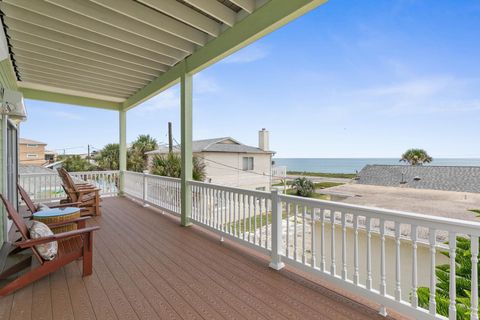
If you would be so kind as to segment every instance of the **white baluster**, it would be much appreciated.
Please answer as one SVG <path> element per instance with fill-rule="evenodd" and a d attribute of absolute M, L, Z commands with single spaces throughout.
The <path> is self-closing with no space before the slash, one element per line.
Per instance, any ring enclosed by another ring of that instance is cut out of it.
<path fill-rule="evenodd" d="M 380 274 L 381 272 L 380 279 L 380 294 L 383 296 L 387 295 L 386 294 L 386 281 L 385 260 L 385 223 L 384 219 L 380 219 L 380 246 L 381 244 L 380 253 Z"/>
<path fill-rule="evenodd" d="M 335 214 L 334 210 L 330 209 L 330 213 L 331 231 L 331 262 L 330 271 L 331 275 L 335 276 L 336 274 L 336 254 L 335 241 L 336 243 L 335 234 Z"/>
<path fill-rule="evenodd" d="M 264 231 L 263 228 L 263 214 L 262 203 L 264 200 L 265 199 L 261 198 L 259 200 L 259 207 L 260 215 L 259 220 L 260 224 L 259 231 L 259 245 L 262 246 L 262 235 Z"/>
<path fill-rule="evenodd" d="M 396 275 L 395 280 L 396 278 L 395 287 L 395 298 L 397 301 L 401 301 L 401 245 L 400 234 L 401 224 L 397 222 L 395 224 L 395 230 L 396 260 L 396 266 L 395 271 L 396 269 Z"/>
<path fill-rule="evenodd" d="M 304 204 L 302 214 L 302 263 L 305 264 L 306 262 L 306 254 L 305 256 L 306 250 L 306 216 L 307 208 Z"/>
<path fill-rule="evenodd" d="M 471 236 L 471 260 L 472 264 L 471 279 L 471 320 L 478 320 L 478 260 L 479 244 L 479 240 L 478 236 Z"/>
<path fill-rule="evenodd" d="M 247 201 L 248 219 L 248 242 L 251 242 L 252 240 L 251 230 L 252 230 L 251 226 L 252 222 L 251 211 L 251 196 L 247 195 Z"/>
<path fill-rule="evenodd" d="M 297 261 L 297 256 L 298 258 L 297 251 L 297 234 L 298 210 L 298 204 L 295 204 L 295 209 L 294 226 L 294 260 Z"/>
<path fill-rule="evenodd" d="M 413 308 L 417 308 L 418 306 L 418 297 L 417 288 L 418 286 L 417 273 L 417 227 L 416 225 L 411 225 L 411 229 L 412 249 L 412 287 L 411 300 L 411 304 Z"/>
<path fill-rule="evenodd" d="M 290 237 L 290 227 L 289 223 L 290 215 L 290 203 L 286 202 L 286 242 L 286 249 L 285 247 L 286 252 L 286 256 L 289 257 L 289 253 Z M 261 220 L 261 215 L 260 217 L 260 222 Z M 261 236 L 261 233 L 260 234 Z"/>
<path fill-rule="evenodd" d="M 366 216 L 367 241 L 367 271 L 366 288 L 371 291 L 372 285 L 372 277 L 371 256 L 371 218 Z"/>
<path fill-rule="evenodd" d="M 257 244 L 257 235 L 256 237 L 257 231 L 257 222 L 256 224 L 257 218 L 257 197 L 252 196 L 253 206 L 253 212 L 254 220 L 253 218 L 254 225 L 253 230 L 253 240 L 254 244 Z"/>
<path fill-rule="evenodd" d="M 315 227 L 316 229 L 315 212 L 316 208 L 312 208 L 311 211 L 311 266 L 315 268 L 316 264 L 316 235 L 315 237 L 316 232 Z"/>
<path fill-rule="evenodd" d="M 450 300 L 449 309 L 449 320 L 457 320 L 456 299 L 456 264 L 455 260 L 456 256 L 456 234 L 453 232 L 449 232 L 449 245 L 450 265 L 450 269 L 449 296 Z"/>
<path fill-rule="evenodd" d="M 353 281 L 355 285 L 359 285 L 359 268 L 358 245 L 359 247 L 358 240 L 358 216 L 354 215 L 353 217 L 354 235 L 354 270 Z"/>
<path fill-rule="evenodd" d="M 326 272 L 326 268 L 325 249 L 325 211 L 321 209 L 320 210 L 321 230 L 321 245 L 320 249 L 321 253 L 320 252 L 321 257 L 320 268 L 323 272 Z"/>
<path fill-rule="evenodd" d="M 347 280 L 347 251 L 346 247 L 347 239 L 346 216 L 346 213 L 342 213 L 342 263 L 342 270 L 341 275 L 343 280 Z"/>
<path fill-rule="evenodd" d="M 429 238 L 431 263 L 430 278 L 430 287 L 429 308 L 429 312 L 432 316 L 436 314 L 436 273 L 435 274 L 436 268 L 436 233 L 435 229 L 429 229 Z"/>
<path fill-rule="evenodd" d="M 245 196 L 244 194 L 240 195 L 242 196 L 243 216 L 243 238 L 241 239 L 245 240 L 246 230 L 246 205 Z"/>
<path fill-rule="evenodd" d="M 237 238 L 238 236 L 238 215 L 239 217 L 238 210 L 238 193 L 235 192 L 234 197 L 234 226 L 233 224 L 234 230 L 234 234 Z"/>

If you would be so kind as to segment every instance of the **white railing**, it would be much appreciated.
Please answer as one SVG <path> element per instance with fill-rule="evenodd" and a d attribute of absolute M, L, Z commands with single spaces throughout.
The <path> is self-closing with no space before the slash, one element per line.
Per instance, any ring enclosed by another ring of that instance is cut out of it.
<path fill-rule="evenodd" d="M 380 313 L 386 315 L 386 307 L 417 319 L 447 319 L 437 312 L 437 284 L 436 267 L 441 264 L 449 265 L 448 295 L 442 298 L 448 305 L 448 319 L 457 319 L 457 305 L 464 309 L 459 311 L 470 313 L 470 319 L 478 319 L 478 260 L 480 223 L 388 210 L 339 203 L 278 194 L 275 190 L 270 193 L 222 186 L 199 182 L 188 182 L 192 195 L 191 221 L 220 235 L 254 249 L 271 255 L 271 268 L 281 269 L 284 263 L 330 281 L 345 290 L 371 299 L 381 305 Z M 143 174 L 126 173 L 126 193 L 141 199 L 146 204 L 151 204 L 169 212 L 180 214 L 180 180 Z M 457 301 L 456 270 L 458 266 L 455 260 L 458 236 L 469 240 L 471 251 L 471 298 Z M 427 298 L 419 299 L 420 286 L 423 293 L 427 292 Z"/>
<path fill-rule="evenodd" d="M 96 171 L 74 172 L 69 172 L 72 178 L 79 181 L 86 182 L 95 186 L 100 189 L 100 194 L 103 196 L 113 196 L 118 194 L 119 171 L 110 170 L 112 171 Z"/>
<path fill-rule="evenodd" d="M 19 174 L 19 183 L 27 192 L 34 201 L 39 202 L 44 202 L 57 201 L 66 197 L 65 193 L 62 186 L 62 182 L 57 172 L 52 171 L 51 173 L 25 173 Z M 91 171 L 89 172 L 70 172 L 70 174 L 75 180 L 87 182 L 99 188 L 102 196 L 110 196 L 118 194 L 118 181 L 119 171 Z"/>
<path fill-rule="evenodd" d="M 282 179 L 286 178 L 287 174 L 287 166 L 273 166 L 271 170 L 272 170 L 271 174 L 273 179 Z"/>

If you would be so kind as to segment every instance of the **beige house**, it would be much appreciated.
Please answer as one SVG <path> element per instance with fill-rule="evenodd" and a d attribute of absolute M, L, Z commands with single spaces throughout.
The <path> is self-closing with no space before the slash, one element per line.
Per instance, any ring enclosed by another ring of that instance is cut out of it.
<path fill-rule="evenodd" d="M 45 151 L 46 143 L 28 139 L 20 138 L 19 141 L 19 163 L 27 165 L 36 165 L 43 166 L 47 161 L 45 157 Z"/>
<path fill-rule="evenodd" d="M 193 154 L 201 159 L 205 165 L 206 169 L 207 182 L 215 184 L 250 189 L 263 190 L 270 191 L 271 181 L 272 156 L 274 152 L 269 150 L 269 134 L 267 130 L 263 129 L 259 132 L 259 143 L 258 147 L 245 145 L 230 137 L 225 137 L 210 139 L 193 141 L 192 148 Z M 147 153 L 150 166 L 155 155 L 168 153 L 168 146 L 163 146 L 159 149 Z M 174 146 L 173 151 L 180 152 L 180 146 Z"/>

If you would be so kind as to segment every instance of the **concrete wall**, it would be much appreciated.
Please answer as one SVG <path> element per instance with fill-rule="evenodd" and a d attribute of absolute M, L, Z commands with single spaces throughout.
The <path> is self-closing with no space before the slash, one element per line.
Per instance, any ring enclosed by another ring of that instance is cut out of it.
<path fill-rule="evenodd" d="M 270 190 L 271 154 L 232 153 L 214 152 L 203 152 L 197 155 L 202 158 L 206 166 L 207 181 L 216 184 L 234 187 L 249 189 L 265 188 L 266 192 Z M 243 157 L 254 157 L 254 169 L 250 171 L 243 171 Z"/>
<path fill-rule="evenodd" d="M 411 292 L 412 274 L 412 249 L 410 241 L 404 240 L 401 244 L 401 280 L 402 298 L 408 302 Z M 395 267 L 396 251 L 395 242 L 393 237 L 386 237 L 385 246 L 386 260 L 386 273 L 387 293 L 393 296 L 395 285 Z M 417 272 L 418 286 L 428 287 L 430 278 L 430 254 L 428 246 L 418 242 L 417 255 L 417 260 L 418 268 Z M 378 233 L 372 233 L 372 266 L 373 288 L 378 290 L 380 282 L 380 238 Z M 367 239 L 365 230 L 360 230 L 359 235 L 359 265 L 360 283 L 365 284 L 366 280 L 366 247 Z M 354 253 L 353 249 L 354 239 L 354 232 L 352 228 L 347 228 L 347 277 L 353 280 Z M 341 227 L 337 226 L 335 231 L 336 247 L 336 268 L 337 274 L 341 275 L 342 265 L 342 236 Z M 331 224 L 325 223 L 325 241 L 326 267 L 329 271 L 331 252 L 330 248 L 331 242 Z M 320 223 L 316 223 L 316 235 L 317 264 L 320 265 L 321 226 Z M 436 259 L 437 265 L 448 263 L 448 259 L 437 250 Z"/>

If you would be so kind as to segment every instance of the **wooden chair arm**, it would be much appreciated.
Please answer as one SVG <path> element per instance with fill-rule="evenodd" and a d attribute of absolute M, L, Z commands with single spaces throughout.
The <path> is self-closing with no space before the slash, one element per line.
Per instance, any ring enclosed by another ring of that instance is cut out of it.
<path fill-rule="evenodd" d="M 50 223 L 46 224 L 49 228 L 52 228 L 61 226 L 73 223 L 76 223 L 77 225 L 82 224 L 84 224 L 86 220 L 88 220 L 92 217 L 88 216 L 83 216 L 85 217 L 82 217 L 70 220 L 59 222 Z"/>
<path fill-rule="evenodd" d="M 55 208 L 72 207 L 79 207 L 81 203 L 82 202 L 72 202 L 70 203 L 66 203 L 60 204 L 49 206 L 49 208 Z"/>
<path fill-rule="evenodd" d="M 90 227 L 71 231 L 55 234 L 51 236 L 34 239 L 30 239 L 21 241 L 15 243 L 16 246 L 22 248 L 28 248 L 37 245 L 51 242 L 69 238 L 86 234 L 88 234 L 101 228 L 97 226 L 93 226 L 95 227 Z"/>
<path fill-rule="evenodd" d="M 94 193 L 95 191 L 95 193 L 100 191 L 102 189 L 96 188 L 94 189 L 81 189 L 77 191 L 77 193 L 82 194 Z"/>

